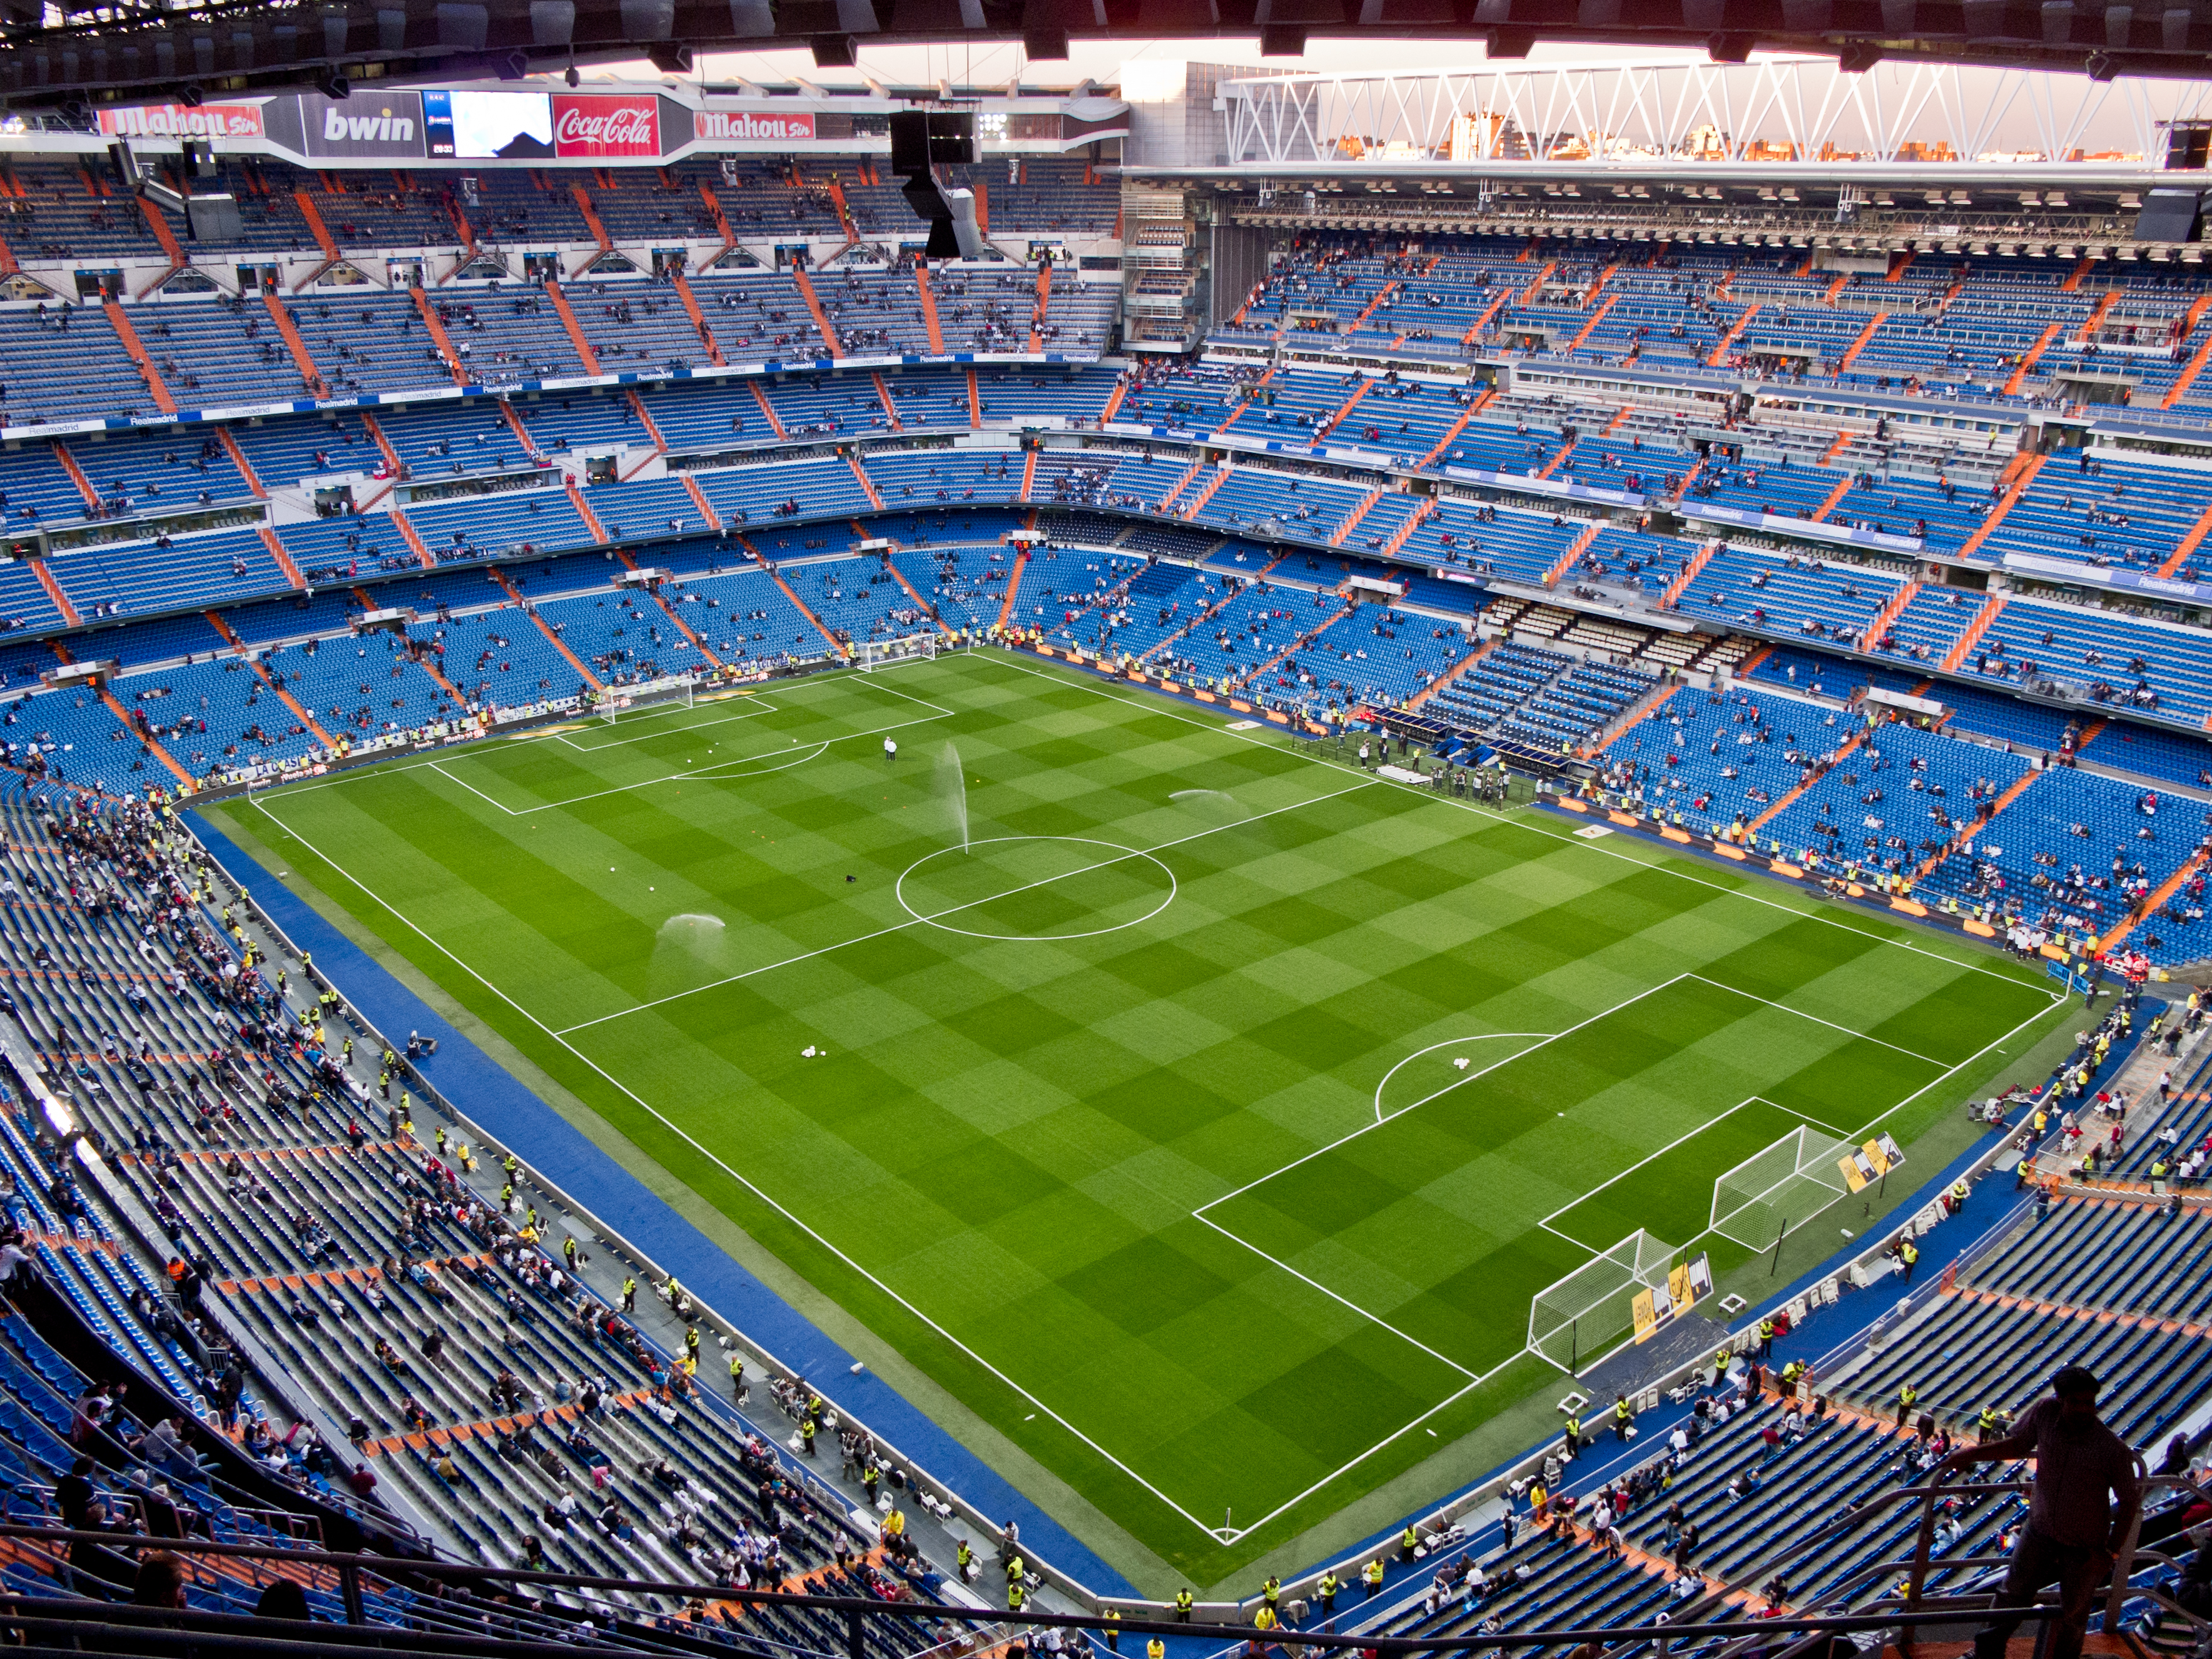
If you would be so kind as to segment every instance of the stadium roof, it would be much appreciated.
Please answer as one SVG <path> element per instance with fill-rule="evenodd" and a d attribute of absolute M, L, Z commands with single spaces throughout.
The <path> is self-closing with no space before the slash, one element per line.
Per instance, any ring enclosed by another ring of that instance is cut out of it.
<path fill-rule="evenodd" d="M 1436 41 L 1481 45 L 1492 58 L 1524 57 L 1540 43 L 1582 42 L 1699 50 L 1723 62 L 1741 62 L 1757 49 L 1837 55 L 1850 69 L 1894 58 L 2039 66 L 2091 74 L 2203 76 L 2212 64 L 2212 11 L 2140 7 L 2109 0 L 311 0 L 270 5 L 265 0 L 0 0 L 0 96 L 19 107 L 233 97 L 251 93 L 520 76 L 643 56 L 665 72 L 684 72 L 701 52 L 805 47 L 819 66 L 852 66 L 860 50 L 907 43 L 1021 44 L 1031 60 L 1065 58 L 1072 41 L 1260 39 L 1269 54 L 1297 54 L 1328 38 L 1401 42 L 1416 60 Z"/>

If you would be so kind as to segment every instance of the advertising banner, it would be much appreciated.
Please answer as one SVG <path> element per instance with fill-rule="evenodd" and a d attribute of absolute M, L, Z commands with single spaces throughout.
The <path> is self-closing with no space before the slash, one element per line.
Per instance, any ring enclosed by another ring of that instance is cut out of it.
<path fill-rule="evenodd" d="M 421 159 L 427 155 L 421 96 L 414 91 L 392 90 L 375 93 L 356 93 L 340 101 L 318 96 L 299 98 L 302 143 L 307 154 L 319 158 L 372 161 Z"/>
<path fill-rule="evenodd" d="M 695 137 L 699 142 L 789 143 L 811 143 L 817 136 L 813 112 L 718 109 L 709 108 L 697 112 L 694 117 Z"/>
<path fill-rule="evenodd" d="M 428 155 L 461 159 L 540 160 L 554 155 L 550 100 L 546 94 L 429 89 L 421 94 Z"/>
<path fill-rule="evenodd" d="M 657 158 L 661 153 L 658 97 L 649 94 L 622 95 L 554 94 L 551 99 L 554 154 L 562 158 Z"/>
<path fill-rule="evenodd" d="M 139 106 L 101 107 L 98 112 L 98 131 L 102 134 L 129 137 L 260 137 L 264 136 L 261 107 L 255 104 L 207 104 L 196 107 L 172 104 Z"/>

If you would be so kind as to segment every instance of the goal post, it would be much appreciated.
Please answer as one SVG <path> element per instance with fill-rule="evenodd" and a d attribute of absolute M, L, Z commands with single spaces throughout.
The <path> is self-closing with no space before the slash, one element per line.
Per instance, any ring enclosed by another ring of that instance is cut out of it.
<path fill-rule="evenodd" d="M 939 635 L 933 631 L 888 640 L 866 640 L 857 642 L 857 665 L 863 673 L 914 659 L 933 659 L 938 653 Z"/>
<path fill-rule="evenodd" d="M 1638 1292 L 1665 1285 L 1679 1249 L 1640 1229 L 1537 1294 L 1532 1300 L 1528 1349 L 1571 1375 L 1606 1355 L 1634 1333 L 1634 1302 Z"/>
<path fill-rule="evenodd" d="M 1853 1143 L 1801 1123 L 1761 1152 L 1716 1179 L 1710 1224 L 1711 1231 L 1751 1250 L 1773 1248 L 1786 1230 L 1794 1230 L 1842 1199 L 1850 1188 L 1838 1163 L 1854 1152 Z"/>
<path fill-rule="evenodd" d="M 603 688 L 593 699 L 593 710 L 605 723 L 615 724 L 623 716 L 679 706 L 687 709 L 696 707 L 696 682 L 691 676 L 679 675 L 665 677 L 633 684 Z"/>

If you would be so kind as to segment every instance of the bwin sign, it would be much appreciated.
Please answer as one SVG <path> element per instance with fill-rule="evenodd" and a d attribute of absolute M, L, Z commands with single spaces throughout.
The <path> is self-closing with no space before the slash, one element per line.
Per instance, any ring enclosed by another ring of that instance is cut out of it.
<path fill-rule="evenodd" d="M 343 100 L 329 100 L 310 94 L 297 99 L 300 131 L 307 153 L 314 157 L 369 161 L 421 159 L 427 154 L 421 97 L 416 92 L 392 89 L 354 94 Z"/>
<path fill-rule="evenodd" d="M 391 113 L 388 110 L 372 115 L 353 115 L 334 105 L 326 109 L 323 133 L 326 143 L 411 144 L 416 135 L 417 123 L 412 118 Z"/>

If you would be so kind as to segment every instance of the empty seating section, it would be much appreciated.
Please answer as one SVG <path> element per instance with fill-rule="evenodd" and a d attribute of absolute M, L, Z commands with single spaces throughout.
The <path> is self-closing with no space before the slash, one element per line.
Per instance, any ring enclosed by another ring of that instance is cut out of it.
<path fill-rule="evenodd" d="M 1963 1275 L 1963 1283 L 1974 1291 L 2203 1326 L 2212 1313 L 2212 1277 L 2206 1273 L 2212 1237 L 2201 1212 L 2188 1209 L 2169 1218 L 2153 1206 L 2078 1200 L 2056 1206 L 2049 1218 Z"/>
<path fill-rule="evenodd" d="M 1900 585 L 1895 577 L 1863 567 L 1826 563 L 1817 556 L 1789 555 L 1780 557 L 1741 548 L 1723 548 L 1709 561 L 1677 601 L 1677 608 L 1685 614 L 1856 646 Z"/>
<path fill-rule="evenodd" d="M 939 619 L 950 628 L 986 629 L 997 623 L 1006 600 L 1015 557 L 1006 547 L 990 544 L 976 546 L 937 546 L 902 548 L 894 556 L 894 562 L 915 591 L 934 608 Z"/>
<path fill-rule="evenodd" d="M 1857 723 L 1850 714 L 1810 702 L 1736 689 L 1723 693 L 1685 686 L 1616 737 L 1606 751 L 1607 761 L 1620 769 L 1628 793 L 1647 805 L 1715 833 L 1755 818 L 1800 785 L 1808 765 L 1838 749 Z"/>
<path fill-rule="evenodd" d="M 2016 1409 L 2036 1397 L 2048 1381 L 2053 1343 L 2062 1341 L 2069 1363 L 2085 1365 L 2105 1380 L 2099 1401 L 2100 1417 L 2132 1443 L 2158 1444 L 2195 1402 L 2212 1372 L 2212 1344 L 2194 1334 L 2130 1322 L 2076 1317 L 2054 1330 L 2049 1320 L 2022 1319 L 2016 1310 L 1961 1297 L 1938 1297 L 1933 1314 L 1906 1340 L 1882 1348 L 1837 1382 L 1867 1399 L 1894 1401 L 1899 1387 L 1911 1380 L 1919 1390 L 1919 1408 L 1960 1422 L 1988 1402 L 2008 1401 Z"/>
<path fill-rule="evenodd" d="M 156 410 L 144 379 L 97 307 L 76 305 L 29 310 L 11 307 L 0 315 L 0 376 L 8 394 L 0 406 L 9 425 L 26 425 L 109 416 L 153 414 Z"/>
<path fill-rule="evenodd" d="M 1018 499 L 1024 475 L 1022 458 L 1003 453 L 931 451 L 908 453 L 879 450 L 866 456 L 863 465 L 886 508 L 913 507 L 933 504 L 1010 503 Z"/>
<path fill-rule="evenodd" d="M 1963 743 L 1899 722 L 1864 729 L 1856 746 L 1839 750 L 1834 764 L 1771 817 L 1757 831 L 1764 843 L 1869 869 L 1905 875 L 1942 852 L 1973 822 L 1979 801 L 1994 800 L 2029 770 L 2029 762 L 1996 749 Z M 1797 731 L 1785 728 L 1780 741 L 1796 750 L 1802 760 L 1817 760 L 1830 733 L 1824 725 L 1816 736 L 1802 725 L 1806 716 L 1821 713 L 1813 705 L 1801 705 L 1800 727 L 1808 732 L 1802 744 L 1792 743 Z"/>
<path fill-rule="evenodd" d="M 2212 641 L 2197 629 L 2133 621 L 2110 612 L 2014 598 L 1997 611 L 1960 665 L 1962 672 L 2023 688 L 2059 685 L 2109 713 L 2133 709 L 2158 713 L 2198 727 L 2212 716 Z"/>
<path fill-rule="evenodd" d="M 785 565 L 780 574 L 817 620 L 845 643 L 902 637 L 922 630 L 927 624 L 927 611 L 884 560 L 866 556 Z"/>
<path fill-rule="evenodd" d="M 79 612 L 87 618 L 228 602 L 280 590 L 288 585 L 286 577 L 258 535 L 246 529 L 176 536 L 166 548 L 152 539 L 109 544 L 53 556 L 47 565 Z"/>
<path fill-rule="evenodd" d="M 2148 791 L 2084 770 L 2058 767 L 2041 773 L 1996 817 L 1977 833 L 1971 846 L 1946 859 L 1928 878 L 1937 891 L 1955 894 L 1965 902 L 2002 904 L 2027 916 L 2033 926 L 2101 934 L 2127 915 L 2131 893 L 2153 891 L 2190 857 L 2205 830 L 2197 802 L 2167 799 L 2158 811 L 2145 811 Z"/>
<path fill-rule="evenodd" d="M 1523 644 L 1498 643 L 1486 650 L 1474 664 L 1439 689 L 1424 705 L 1424 711 L 1466 732 L 1480 734 L 1491 732 L 1517 716 L 1575 664 L 1568 654 Z"/>
<path fill-rule="evenodd" d="M 440 559 L 526 555 L 543 549 L 565 549 L 589 544 L 593 538 L 563 492 L 550 486 L 410 506 L 404 512 L 423 544 Z"/>
<path fill-rule="evenodd" d="M 2212 744 L 2202 738 L 2185 737 L 2112 721 L 2089 737 L 2081 750 L 2084 758 L 2124 769 L 2146 777 L 2193 787 L 2212 788 Z"/>
<path fill-rule="evenodd" d="M 532 462 L 532 451 L 495 402 L 474 402 L 460 406 L 430 404 L 375 411 L 374 418 L 383 437 L 416 480 L 428 480 L 439 475 L 463 475 L 527 468 Z"/>
<path fill-rule="evenodd" d="M 1424 520 L 1404 544 L 1402 552 L 1410 558 L 1441 565 L 1458 565 L 1474 574 L 1494 574 L 1525 583 L 1542 583 L 1589 526 L 1584 522 L 1505 507 L 1485 507 L 1459 497 L 1437 497 L 1436 513 Z"/>
<path fill-rule="evenodd" d="M 823 518 L 868 513 L 872 506 L 845 459 L 781 463 L 733 471 L 707 471 L 696 476 L 701 488 L 724 521 L 758 526 L 771 524 L 779 518 Z M 767 554 L 771 550 L 757 536 L 754 542 Z"/>
<path fill-rule="evenodd" d="M 2054 458 L 2044 466 L 2004 517 L 2005 544 L 2022 552 L 2155 571 L 2174 556 L 2194 526 L 2212 510 L 2212 477 L 2193 471 L 2164 470 L 2118 459 L 2097 460 L 2094 472 Z"/>
<path fill-rule="evenodd" d="M 1984 594 L 1932 584 L 1922 586 L 1888 622 L 1880 638 L 1865 647 L 1886 655 L 1893 655 L 1935 672 L 1989 602 Z"/>
<path fill-rule="evenodd" d="M 1576 663 L 1513 711 L 1494 729 L 1497 736 L 1534 747 L 1569 750 L 1577 747 L 1656 687 L 1659 677 L 1651 670 L 1634 665 L 1614 665 L 1597 660 Z"/>

